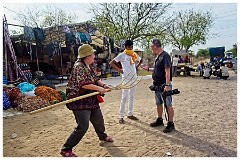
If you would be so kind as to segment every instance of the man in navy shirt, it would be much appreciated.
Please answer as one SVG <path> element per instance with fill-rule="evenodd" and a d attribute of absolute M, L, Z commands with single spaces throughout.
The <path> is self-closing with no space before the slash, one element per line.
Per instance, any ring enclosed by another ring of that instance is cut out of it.
<path fill-rule="evenodd" d="M 171 58 L 169 54 L 162 49 L 160 40 L 155 38 L 151 41 L 151 45 L 150 47 L 153 53 L 157 56 L 155 60 L 154 67 L 155 68 L 143 67 L 143 69 L 153 72 L 152 76 L 153 80 L 153 84 L 156 86 L 161 86 L 165 84 L 163 90 L 155 90 L 155 99 L 156 101 L 158 118 L 154 122 L 150 124 L 151 127 L 164 126 L 162 117 L 163 109 L 163 98 L 162 96 L 163 92 L 170 91 L 172 88 L 172 83 L 171 62 Z M 174 113 L 174 111 L 172 105 L 172 97 L 167 95 L 166 100 L 166 106 L 168 114 L 168 118 L 167 127 L 162 131 L 166 133 L 171 132 L 175 129 L 173 121 Z"/>

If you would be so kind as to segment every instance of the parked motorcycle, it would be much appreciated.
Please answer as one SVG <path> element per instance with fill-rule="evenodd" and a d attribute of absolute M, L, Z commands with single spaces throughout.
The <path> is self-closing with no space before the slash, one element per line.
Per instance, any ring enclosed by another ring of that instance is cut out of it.
<path fill-rule="evenodd" d="M 206 66 L 204 72 L 203 76 L 204 78 L 208 78 L 212 75 L 219 77 L 226 80 L 229 76 L 228 67 L 226 66 L 226 62 L 225 62 L 221 60 L 221 61 L 210 62 L 207 67 Z"/>

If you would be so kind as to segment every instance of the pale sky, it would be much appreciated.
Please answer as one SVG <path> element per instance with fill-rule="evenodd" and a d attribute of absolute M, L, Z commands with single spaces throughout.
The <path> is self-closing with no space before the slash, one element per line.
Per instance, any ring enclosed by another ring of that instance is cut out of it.
<path fill-rule="evenodd" d="M 171 11 L 176 11 L 180 10 L 193 9 L 197 11 L 201 10 L 204 11 L 211 9 L 216 18 L 213 26 L 210 32 L 218 35 L 213 38 L 206 41 L 206 45 L 202 45 L 196 46 L 191 47 L 190 50 L 192 50 L 196 53 L 200 49 L 205 49 L 211 47 L 225 46 L 226 50 L 231 49 L 236 42 L 237 44 L 237 5 L 236 1 L 231 3 L 216 2 L 210 1 L 214 3 L 186 3 L 185 1 L 180 3 L 173 3 Z M 57 7 L 65 10 L 66 11 L 73 12 L 77 13 L 80 19 L 77 21 L 82 22 L 91 19 L 92 15 L 88 11 L 90 4 L 88 3 L 67 3 L 69 4 L 58 2 L 60 3 L 50 3 Z M 5 1 L 8 3 L 3 3 L 3 12 L 6 16 L 8 23 L 19 24 L 19 22 L 14 19 L 19 11 L 24 10 L 28 6 L 32 6 L 33 3 L 18 3 L 18 2 L 13 3 L 9 3 L 9 1 Z M 169 46 L 164 49 L 169 52 L 176 47 Z M 13 29 L 17 30 L 20 27 L 9 27 L 10 30 Z M 35 4 L 40 7 L 43 4 L 34 3 Z M 70 2 L 69 0 L 64 2 Z"/>

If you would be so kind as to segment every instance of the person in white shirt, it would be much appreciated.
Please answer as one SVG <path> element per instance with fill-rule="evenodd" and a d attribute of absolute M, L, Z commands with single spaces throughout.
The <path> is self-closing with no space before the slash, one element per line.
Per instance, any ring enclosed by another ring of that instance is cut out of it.
<path fill-rule="evenodd" d="M 176 54 L 172 61 L 172 77 L 176 76 L 175 77 L 177 76 L 177 67 L 179 59 Z"/>
<path fill-rule="evenodd" d="M 126 40 L 125 43 L 125 50 L 114 58 L 110 63 L 111 68 L 112 67 L 120 73 L 122 73 L 122 80 L 124 80 L 123 84 L 128 83 L 132 83 L 129 81 L 133 81 L 136 80 L 137 77 L 136 68 L 140 66 L 141 64 L 141 58 L 138 54 L 133 51 L 133 41 L 131 40 Z M 134 93 L 136 88 L 134 86 L 133 88 L 127 89 L 122 89 L 122 97 L 120 105 L 119 118 L 119 123 L 121 124 L 125 123 L 124 119 L 125 105 L 128 97 L 128 118 L 134 120 L 138 120 L 138 118 L 133 115 L 133 101 Z M 122 67 L 122 69 L 117 66 L 117 63 L 120 62 Z M 138 62 L 139 62 L 137 65 L 135 64 Z"/>

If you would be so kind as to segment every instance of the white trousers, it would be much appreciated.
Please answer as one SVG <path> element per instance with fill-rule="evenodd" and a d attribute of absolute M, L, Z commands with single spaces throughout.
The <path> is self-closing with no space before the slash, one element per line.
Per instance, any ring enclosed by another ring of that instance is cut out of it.
<path fill-rule="evenodd" d="M 136 85 L 135 87 L 128 89 L 122 89 L 122 97 L 120 105 L 120 109 L 119 114 L 121 119 L 122 118 L 124 117 L 125 107 L 127 99 L 128 99 L 128 116 L 134 115 L 133 114 L 133 99 L 136 88 Z"/>

